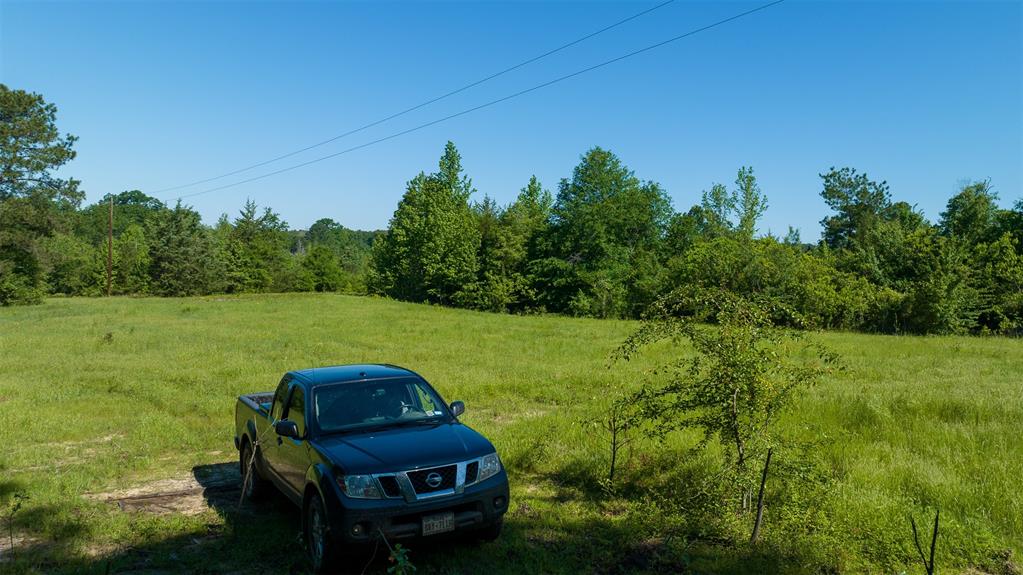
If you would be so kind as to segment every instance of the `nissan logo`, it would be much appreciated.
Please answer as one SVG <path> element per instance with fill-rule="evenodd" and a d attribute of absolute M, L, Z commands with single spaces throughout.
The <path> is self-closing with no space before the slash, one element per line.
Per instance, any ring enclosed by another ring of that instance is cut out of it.
<path fill-rule="evenodd" d="M 432 472 L 426 476 L 425 483 L 432 488 L 436 488 L 440 486 L 442 482 L 442 478 L 440 474 L 436 472 Z"/>

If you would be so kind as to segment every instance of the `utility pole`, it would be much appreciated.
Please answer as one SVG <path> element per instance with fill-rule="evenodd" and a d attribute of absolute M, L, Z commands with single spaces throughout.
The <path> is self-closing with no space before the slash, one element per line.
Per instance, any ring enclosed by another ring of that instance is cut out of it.
<path fill-rule="evenodd" d="M 107 296 L 110 297 L 112 293 L 112 266 L 113 218 L 113 196 L 111 195 L 109 199 L 108 232 L 107 272 L 106 287 Z"/>

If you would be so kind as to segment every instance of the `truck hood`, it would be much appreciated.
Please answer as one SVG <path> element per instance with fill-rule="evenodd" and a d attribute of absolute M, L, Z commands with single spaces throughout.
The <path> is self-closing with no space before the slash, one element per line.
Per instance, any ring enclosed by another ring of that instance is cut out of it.
<path fill-rule="evenodd" d="M 442 423 L 434 426 L 408 426 L 362 433 L 353 433 L 324 437 L 317 442 L 319 449 L 346 474 L 362 474 L 392 472 L 451 463 L 483 456 L 495 451 L 493 445 L 479 433 L 460 423 Z"/>

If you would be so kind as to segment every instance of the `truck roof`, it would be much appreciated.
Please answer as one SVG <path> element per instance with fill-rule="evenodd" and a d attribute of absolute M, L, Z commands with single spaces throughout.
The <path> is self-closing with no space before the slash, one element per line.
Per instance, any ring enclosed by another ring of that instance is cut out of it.
<path fill-rule="evenodd" d="M 289 372 L 297 378 L 311 384 L 331 383 L 406 376 L 419 376 L 414 371 L 388 364 L 352 364 L 305 369 Z"/>

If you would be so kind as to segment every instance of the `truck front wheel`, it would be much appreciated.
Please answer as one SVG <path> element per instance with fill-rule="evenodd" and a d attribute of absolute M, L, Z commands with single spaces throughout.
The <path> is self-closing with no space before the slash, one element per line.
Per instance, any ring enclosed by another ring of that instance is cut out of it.
<path fill-rule="evenodd" d="M 328 526 L 328 521 L 321 498 L 317 495 L 312 495 L 307 501 L 305 511 L 305 537 L 309 557 L 315 573 L 323 573 L 328 572 L 335 556 L 336 545 L 333 541 Z"/>

